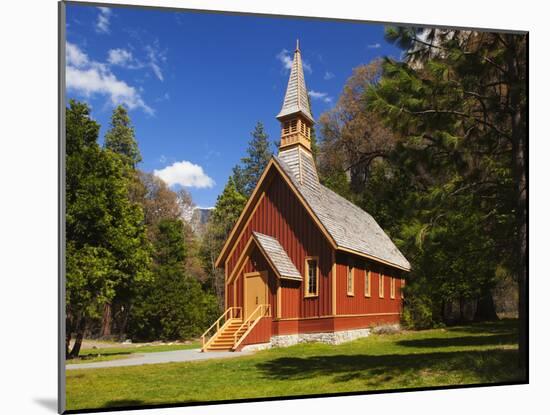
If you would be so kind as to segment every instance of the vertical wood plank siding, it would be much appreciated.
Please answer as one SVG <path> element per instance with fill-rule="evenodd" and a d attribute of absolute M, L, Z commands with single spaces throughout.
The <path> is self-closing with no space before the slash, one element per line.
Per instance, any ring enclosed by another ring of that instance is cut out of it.
<path fill-rule="evenodd" d="M 349 255 L 336 254 L 337 282 L 337 311 L 338 315 L 362 314 L 375 313 L 399 313 L 402 311 L 401 288 L 401 275 L 395 270 L 358 257 L 353 257 Z M 349 260 L 353 261 L 354 267 L 354 296 L 348 296 L 347 291 L 347 268 Z M 371 270 L 371 293 L 370 297 L 365 297 L 365 273 Z M 384 275 L 384 298 L 379 298 L 379 274 Z M 395 283 L 395 294 L 394 299 L 390 298 L 390 289 L 391 277 L 396 278 Z"/>

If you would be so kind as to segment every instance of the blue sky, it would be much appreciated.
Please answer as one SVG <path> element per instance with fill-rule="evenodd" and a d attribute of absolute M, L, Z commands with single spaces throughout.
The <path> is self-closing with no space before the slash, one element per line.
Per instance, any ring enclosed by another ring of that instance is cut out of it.
<path fill-rule="evenodd" d="M 333 106 L 353 68 L 380 56 L 399 56 L 400 51 L 383 40 L 384 25 L 315 20 L 166 11 L 134 8 L 101 8 L 84 5 L 68 4 L 67 12 L 67 97 L 85 101 L 92 106 L 92 115 L 101 125 L 101 141 L 107 128 L 113 107 L 121 103 L 128 107 L 143 158 L 140 169 L 156 173 L 175 188 L 183 184 L 191 193 L 196 204 L 205 207 L 214 205 L 218 194 L 222 191 L 233 166 L 244 156 L 250 133 L 257 121 L 262 121 L 272 140 L 279 140 L 279 124 L 275 117 L 281 107 L 289 75 L 288 62 L 299 37 L 305 69 L 306 83 L 312 99 L 312 110 L 315 118 Z"/>

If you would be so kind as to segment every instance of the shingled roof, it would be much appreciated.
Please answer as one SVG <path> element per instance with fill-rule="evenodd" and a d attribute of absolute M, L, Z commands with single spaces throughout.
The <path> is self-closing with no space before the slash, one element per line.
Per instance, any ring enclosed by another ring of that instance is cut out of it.
<path fill-rule="evenodd" d="M 292 114 L 301 113 L 312 122 L 314 121 L 311 113 L 305 81 L 301 56 L 301 54 L 298 41 L 297 43 L 288 84 L 282 108 L 277 117 L 279 119 L 286 117 Z"/>
<path fill-rule="evenodd" d="M 284 249 L 276 239 L 270 236 L 262 234 L 258 232 L 252 232 L 254 238 L 258 244 L 262 252 L 264 253 L 268 260 L 275 269 L 280 278 L 283 278 L 302 281 L 302 276 L 291 260 Z"/>
<path fill-rule="evenodd" d="M 370 214 L 355 205 L 319 183 L 316 167 L 311 153 L 300 146 L 282 150 L 273 158 L 292 182 L 323 226 L 336 243 L 337 247 L 347 249 L 382 261 L 406 270 L 410 270 L 410 264 L 399 250 Z"/>

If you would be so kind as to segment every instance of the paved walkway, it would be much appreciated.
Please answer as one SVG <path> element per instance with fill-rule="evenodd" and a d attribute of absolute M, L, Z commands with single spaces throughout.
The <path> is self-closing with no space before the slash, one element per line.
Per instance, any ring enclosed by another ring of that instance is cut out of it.
<path fill-rule="evenodd" d="M 186 350 L 180 350 L 163 352 L 141 353 L 133 353 L 130 357 L 122 359 L 92 363 L 72 364 L 65 365 L 67 370 L 76 369 L 86 369 L 114 367 L 131 366 L 149 364 L 154 364 L 174 362 L 180 362 L 195 361 L 220 358 L 234 358 L 252 354 L 254 352 L 209 352 L 201 353 L 199 349 L 188 349 Z"/>

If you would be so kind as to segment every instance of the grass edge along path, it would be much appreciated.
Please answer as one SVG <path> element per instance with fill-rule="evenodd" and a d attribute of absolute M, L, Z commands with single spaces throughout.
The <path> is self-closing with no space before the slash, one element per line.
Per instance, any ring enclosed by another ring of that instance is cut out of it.
<path fill-rule="evenodd" d="M 157 345 L 153 344 L 140 346 L 142 345 L 136 344 L 131 346 L 117 347 L 92 348 L 82 349 L 78 358 L 66 360 L 66 364 L 72 364 L 91 363 L 104 361 L 125 359 L 130 357 L 135 354 L 161 352 L 179 350 L 196 349 L 201 347 L 200 342 L 196 341 L 188 344 L 165 344 Z"/>

